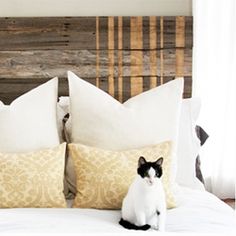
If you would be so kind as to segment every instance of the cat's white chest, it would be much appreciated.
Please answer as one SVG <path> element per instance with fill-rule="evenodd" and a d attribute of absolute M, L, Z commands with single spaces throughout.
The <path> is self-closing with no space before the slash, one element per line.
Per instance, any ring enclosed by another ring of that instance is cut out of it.
<path fill-rule="evenodd" d="M 157 209 L 158 203 L 157 205 L 158 199 L 158 192 L 157 190 L 153 190 L 151 191 L 145 192 L 145 193 L 143 192 L 139 200 L 139 206 L 143 208 L 143 209 L 148 215 L 151 214 L 155 213 Z"/>

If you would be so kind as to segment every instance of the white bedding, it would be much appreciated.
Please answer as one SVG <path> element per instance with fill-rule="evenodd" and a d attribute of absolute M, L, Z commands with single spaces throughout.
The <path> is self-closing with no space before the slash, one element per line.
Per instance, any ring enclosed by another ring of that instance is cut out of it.
<path fill-rule="evenodd" d="M 68 208 L 66 209 L 0 209 L 0 235 L 41 235 L 45 234 L 56 235 L 67 235 L 71 234 L 80 235 L 87 233 L 95 234 L 114 233 L 137 234 L 137 232 L 125 230 L 118 223 L 120 216 L 120 211 L 85 209 L 72 209 Z M 236 236 L 236 228 L 235 213 L 230 207 L 208 192 L 197 190 L 193 190 L 181 187 L 177 193 L 177 197 L 179 204 L 178 208 L 168 210 L 167 219 L 166 232 L 213 233 L 227 235 L 231 234 Z M 148 234 L 157 233 L 154 231 L 150 230 L 146 233 Z"/>

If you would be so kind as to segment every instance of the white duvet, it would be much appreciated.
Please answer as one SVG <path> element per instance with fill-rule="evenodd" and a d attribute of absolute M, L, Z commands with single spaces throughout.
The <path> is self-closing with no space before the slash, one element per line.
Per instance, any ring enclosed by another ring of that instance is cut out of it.
<path fill-rule="evenodd" d="M 130 231 L 122 228 L 118 223 L 120 216 L 120 211 L 108 210 L 80 209 L 75 209 L 67 208 L 65 209 L 0 209 L 0 235 L 71 235 L 98 234 L 103 235 L 106 233 L 112 233 L 125 235 L 128 234 L 132 234 L 136 235 L 137 231 Z M 167 232 L 206 233 L 215 233 L 223 235 L 236 235 L 236 229 L 235 212 L 230 207 L 208 192 L 198 190 L 194 190 L 180 187 L 177 195 L 177 199 L 179 203 L 178 207 L 174 209 L 168 210 L 167 217 L 166 230 Z M 145 235 L 158 233 L 153 230 L 148 230 Z"/>

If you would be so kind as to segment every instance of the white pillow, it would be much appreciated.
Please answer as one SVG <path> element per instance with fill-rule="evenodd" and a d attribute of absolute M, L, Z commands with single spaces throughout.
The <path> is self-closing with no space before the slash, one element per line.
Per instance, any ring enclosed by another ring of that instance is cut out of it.
<path fill-rule="evenodd" d="M 168 140 L 172 141 L 175 150 L 177 143 L 177 136 L 183 89 L 183 79 L 177 79 L 138 95 L 128 100 L 122 104 L 116 100 L 111 96 L 93 85 L 79 78 L 73 73 L 69 71 L 68 74 L 70 98 L 70 108 L 72 124 L 72 133 L 71 142 L 78 143 L 110 150 L 121 150 L 137 148 L 153 145 Z"/>
<path fill-rule="evenodd" d="M 177 163 L 177 171 L 176 182 L 181 185 L 195 189 L 203 190 L 205 189 L 203 183 L 200 182 L 196 176 L 195 166 L 196 164 L 196 158 L 200 151 L 201 146 L 199 138 L 198 138 L 195 130 L 196 124 L 197 119 L 200 112 L 200 98 L 191 98 L 189 99 L 183 99 L 182 103 L 180 119 L 179 124 L 179 132 L 177 150 L 177 154 L 178 158 Z M 59 105 L 64 108 L 69 113 L 69 97 L 64 97 L 61 99 L 59 99 Z M 66 132 L 71 136 L 71 119 L 69 119 L 66 124 Z"/>
<path fill-rule="evenodd" d="M 178 155 L 177 164 L 177 169 L 176 182 L 181 185 L 195 189 L 204 189 L 203 184 L 197 179 L 195 170 L 196 158 L 200 151 L 200 141 L 197 136 L 195 129 L 197 120 L 200 110 L 201 105 L 199 98 L 192 98 L 190 99 L 183 99 L 179 125 L 179 135 L 177 151 L 177 157 Z"/>
<path fill-rule="evenodd" d="M 58 79 L 55 78 L 19 97 L 9 105 L 0 104 L 0 148 L 1 152 L 26 152 L 49 148 L 59 145 L 59 139 L 57 125 L 57 113 L 56 109 L 58 85 Z"/>
<path fill-rule="evenodd" d="M 195 131 L 196 121 L 198 117 L 200 110 L 200 98 L 192 98 L 190 99 L 183 99 L 181 110 L 181 113 L 179 125 L 179 133 L 177 149 L 177 154 L 178 158 L 177 163 L 178 168 L 177 171 L 176 182 L 181 185 L 189 187 L 195 189 L 204 190 L 204 185 L 197 179 L 196 175 L 195 166 L 196 158 L 199 153 L 200 149 L 200 141 L 197 136 Z M 60 106 L 69 106 L 69 97 L 63 97 L 62 101 L 60 98 Z M 70 137 L 71 135 L 71 120 L 70 118 L 66 124 L 66 130 Z M 73 179 L 73 173 L 69 173 L 69 178 L 71 183 L 74 182 L 70 179 Z M 72 172 L 72 167 L 68 168 L 69 172 Z M 63 108 L 68 111 L 68 107 Z"/>

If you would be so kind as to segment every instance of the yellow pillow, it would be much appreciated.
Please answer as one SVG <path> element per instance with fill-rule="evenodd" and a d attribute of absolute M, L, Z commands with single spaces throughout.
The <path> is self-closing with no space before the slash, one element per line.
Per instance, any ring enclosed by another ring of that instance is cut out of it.
<path fill-rule="evenodd" d="M 175 207 L 175 200 L 171 189 L 172 187 L 170 182 L 171 168 L 171 142 L 165 142 L 152 146 L 139 149 L 135 149 L 123 151 L 111 151 L 87 146 L 80 144 L 69 144 L 69 151 L 74 163 L 77 181 L 76 180 L 77 192 L 74 202 L 73 207 L 105 209 L 120 209 L 122 204 L 123 199 L 127 192 L 130 185 L 135 177 L 137 172 L 138 160 L 140 156 L 144 156 L 146 160 L 153 161 L 160 157 L 164 157 L 162 182 L 166 193 L 167 207 L 171 208 Z"/>
<path fill-rule="evenodd" d="M 54 207 L 66 207 L 66 203 L 63 191 L 64 165 L 65 163 L 65 152 L 66 144 L 64 143 L 54 148 L 48 149 L 27 153 L 0 153 L 0 208 L 14 208 L 37 207 L 45 208 Z"/>

